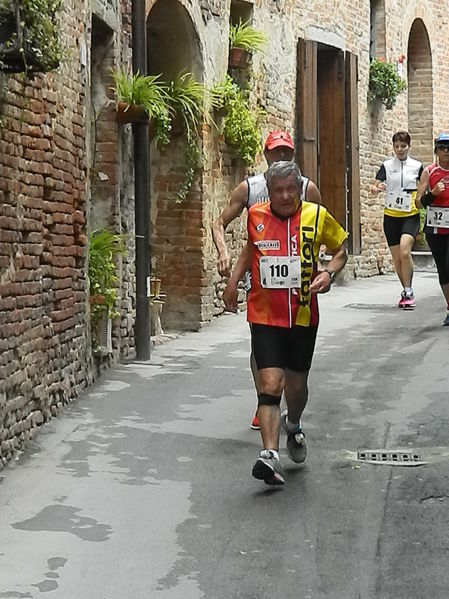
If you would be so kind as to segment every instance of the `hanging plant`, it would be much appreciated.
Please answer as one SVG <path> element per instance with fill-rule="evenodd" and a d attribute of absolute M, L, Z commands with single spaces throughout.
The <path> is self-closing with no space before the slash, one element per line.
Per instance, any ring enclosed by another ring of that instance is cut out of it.
<path fill-rule="evenodd" d="M 62 0 L 0 0 L 0 70 L 7 72 L 45 72 L 53 70 L 59 66 L 63 53 L 59 37 L 59 29 L 56 17 L 62 5 Z"/>
<path fill-rule="evenodd" d="M 196 79 L 192 73 L 184 72 L 173 78 L 168 84 L 168 97 L 169 109 L 173 117 L 173 131 L 177 130 L 184 136 L 186 141 L 185 160 L 186 161 L 184 179 L 180 189 L 177 194 L 176 201 L 181 202 L 186 198 L 194 180 L 195 174 L 199 167 L 201 155 L 199 127 L 204 117 L 206 92 L 204 85 Z"/>
<path fill-rule="evenodd" d="M 154 138 L 162 145 L 169 143 L 169 136 L 171 129 L 171 121 L 169 111 L 167 87 L 160 79 L 160 75 L 141 75 L 139 72 L 132 74 L 123 69 L 112 72 L 115 85 L 114 90 L 117 100 L 117 121 L 122 124 L 140 121 L 150 121 L 154 128 Z"/>
<path fill-rule="evenodd" d="M 373 59 L 370 64 L 368 94 L 368 100 L 372 102 L 376 100 L 380 100 L 387 110 L 392 109 L 396 102 L 397 96 L 406 89 L 406 84 L 397 72 L 396 63 L 385 61 L 381 59 Z"/>
<path fill-rule="evenodd" d="M 267 42 L 267 38 L 264 32 L 251 26 L 249 21 L 243 22 L 240 21 L 236 24 L 230 26 L 229 35 L 230 48 L 229 55 L 229 65 L 234 68 L 243 69 L 249 65 L 250 58 L 253 53 L 261 51 Z"/>
<path fill-rule="evenodd" d="M 232 78 L 228 75 L 223 82 L 218 83 L 212 88 L 211 93 L 214 98 L 214 106 L 223 107 L 225 112 L 223 127 L 223 132 L 225 140 L 233 149 L 236 156 L 244 161 L 247 166 L 253 165 L 258 154 L 262 149 L 261 123 L 266 111 L 258 106 L 251 107 L 249 90 L 242 89 L 234 82 Z"/>

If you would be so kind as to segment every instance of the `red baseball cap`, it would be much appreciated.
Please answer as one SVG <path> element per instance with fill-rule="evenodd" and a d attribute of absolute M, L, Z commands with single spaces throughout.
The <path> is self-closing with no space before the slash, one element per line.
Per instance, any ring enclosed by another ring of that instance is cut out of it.
<path fill-rule="evenodd" d="M 264 150 L 271 150 L 278 147 L 287 147 L 293 150 L 295 149 L 294 144 L 288 132 L 284 131 L 272 131 L 268 136 L 265 143 Z"/>

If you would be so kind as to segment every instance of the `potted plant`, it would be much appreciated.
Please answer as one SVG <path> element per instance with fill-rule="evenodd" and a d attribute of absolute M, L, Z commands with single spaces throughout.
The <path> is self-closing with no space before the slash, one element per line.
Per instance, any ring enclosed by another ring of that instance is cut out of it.
<path fill-rule="evenodd" d="M 225 80 L 212 88 L 212 94 L 215 98 L 215 103 L 225 107 L 225 115 L 223 125 L 223 134 L 226 142 L 232 146 L 237 157 L 244 161 L 247 166 L 253 165 L 256 157 L 262 148 L 261 123 L 266 112 L 258 106 L 251 107 L 249 91 L 240 88 L 228 74 Z"/>
<path fill-rule="evenodd" d="M 264 32 L 251 26 L 249 21 L 243 22 L 240 21 L 236 24 L 230 26 L 229 35 L 230 46 L 229 57 L 229 65 L 234 68 L 244 69 L 248 66 L 252 53 L 262 50 L 267 41 L 267 38 Z"/>
<path fill-rule="evenodd" d="M 372 102 L 377 100 L 381 102 L 387 110 L 392 109 L 399 94 L 406 89 L 406 84 L 398 74 L 395 63 L 382 60 L 383 59 L 373 59 L 370 64 L 369 75 L 368 100 Z"/>
<path fill-rule="evenodd" d="M 169 109 L 173 117 L 172 126 L 172 133 L 185 135 L 186 142 L 186 150 L 185 154 L 186 166 L 184 180 L 178 193 L 176 201 L 181 202 L 185 199 L 194 179 L 195 173 L 198 167 L 201 153 L 200 148 L 200 139 L 198 130 L 204 116 L 206 91 L 204 85 L 196 79 L 192 73 L 185 72 L 176 76 L 168 83 Z"/>
<path fill-rule="evenodd" d="M 56 18 L 62 4 L 62 0 L 0 0 L 0 69 L 9 72 L 47 72 L 58 67 L 63 55 L 63 50 L 60 43 L 58 24 Z"/>
<path fill-rule="evenodd" d="M 114 89 L 117 99 L 117 121 L 122 124 L 136 122 L 141 120 L 149 121 L 154 128 L 154 136 L 163 143 L 169 143 L 168 135 L 171 127 L 169 114 L 167 88 L 165 84 L 160 81 L 160 75 L 141 75 L 139 72 L 132 74 L 123 69 L 112 72 L 115 85 Z"/>
<path fill-rule="evenodd" d="M 117 290 L 116 285 L 118 281 L 117 273 L 116 256 L 127 253 L 124 236 L 113 233 L 107 229 L 93 230 L 89 237 L 88 277 L 89 287 L 89 301 L 91 308 L 91 316 L 94 345 L 99 345 L 98 331 L 104 327 L 103 320 L 111 320 L 120 314 L 116 311 Z M 105 327 L 110 331 L 110 323 Z"/>

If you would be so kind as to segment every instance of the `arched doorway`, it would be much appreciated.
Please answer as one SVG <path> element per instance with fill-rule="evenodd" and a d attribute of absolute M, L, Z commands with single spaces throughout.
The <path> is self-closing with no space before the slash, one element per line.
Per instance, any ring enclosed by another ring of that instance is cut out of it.
<path fill-rule="evenodd" d="M 198 170 L 193 184 L 186 199 L 177 204 L 177 193 L 182 185 L 186 171 L 186 157 L 188 150 L 185 137 L 172 135 L 168 145 L 160 149 L 153 141 L 150 150 L 150 175 L 151 197 L 150 226 L 151 272 L 161 279 L 161 289 L 165 296 L 162 314 L 163 329 L 198 330 L 201 322 L 201 290 L 203 266 L 202 203 L 202 173 Z M 203 65 L 199 37 L 188 11 L 178 0 L 157 0 L 147 16 L 148 70 L 151 75 L 161 74 L 163 80 L 168 81 L 184 72 L 192 73 L 198 81 L 203 82 Z"/>
<path fill-rule="evenodd" d="M 409 130 L 412 140 L 412 154 L 427 164 L 433 161 L 433 101 L 432 78 L 432 58 L 428 34 L 424 22 L 420 19 L 416 19 L 413 23 L 409 34 L 408 53 L 408 116 Z"/>

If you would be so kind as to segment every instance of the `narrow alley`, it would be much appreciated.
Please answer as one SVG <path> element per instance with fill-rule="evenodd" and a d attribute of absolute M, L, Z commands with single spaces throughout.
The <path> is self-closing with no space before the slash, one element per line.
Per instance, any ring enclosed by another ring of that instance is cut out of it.
<path fill-rule="evenodd" d="M 289 462 L 281 439 L 281 456 L 288 477 L 284 488 L 270 488 L 250 476 L 260 445 L 259 433 L 249 428 L 255 406 L 255 397 L 248 366 L 249 336 L 244 314 L 224 316 L 196 333 L 189 333 L 154 348 L 150 362 L 127 362 L 108 371 L 56 420 L 45 426 L 35 443 L 0 473 L 0 597 L 7 599 L 49 597 L 65 599 L 230 599 L 448 599 L 447 549 L 449 479 L 447 361 L 448 327 L 442 327 L 443 307 L 435 273 L 416 274 L 417 309 L 403 312 L 396 308 L 397 283 L 394 275 L 359 280 L 335 288 L 321 299 L 321 327 L 310 382 L 310 400 L 304 419 L 310 454 L 302 467 Z M 421 460 L 413 466 L 363 463 L 356 454 L 365 450 L 406 451 Z"/>

